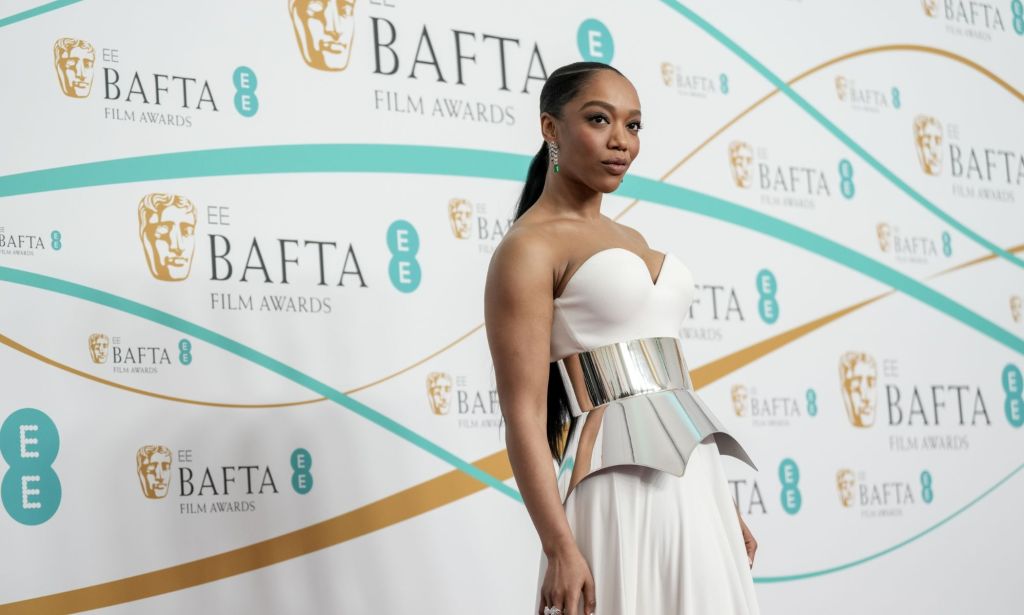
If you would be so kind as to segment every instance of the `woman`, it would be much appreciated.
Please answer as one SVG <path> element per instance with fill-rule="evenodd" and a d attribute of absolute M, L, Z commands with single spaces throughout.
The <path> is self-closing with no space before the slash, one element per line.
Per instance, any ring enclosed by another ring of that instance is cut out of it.
<path fill-rule="evenodd" d="M 600 214 L 602 194 L 616 190 L 639 151 L 640 107 L 635 88 L 619 71 L 602 63 L 578 62 L 557 69 L 548 77 L 540 96 L 542 146 L 530 165 L 515 221 L 491 258 L 485 290 L 485 321 L 512 469 L 543 548 L 536 608 L 538 615 L 578 615 L 594 613 L 629 615 L 759 613 L 750 572 L 757 545 L 731 500 L 718 454 L 723 453 L 754 464 L 693 391 L 677 335 L 694 291 L 693 278 L 684 264 L 672 254 L 652 251 L 641 234 Z"/>

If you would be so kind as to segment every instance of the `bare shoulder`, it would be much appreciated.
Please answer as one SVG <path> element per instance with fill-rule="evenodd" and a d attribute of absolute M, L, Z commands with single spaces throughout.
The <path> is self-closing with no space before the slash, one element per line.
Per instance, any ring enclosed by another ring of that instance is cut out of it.
<path fill-rule="evenodd" d="M 551 237 L 538 225 L 526 225 L 512 228 L 497 246 L 493 254 L 488 268 L 487 283 L 489 288 L 493 283 L 503 287 L 538 290 L 546 286 L 550 295 L 557 256 Z"/>
<path fill-rule="evenodd" d="M 646 239 L 641 232 L 632 227 L 613 220 L 608 217 L 608 221 L 616 227 L 616 229 L 623 233 L 633 241 L 634 241 L 646 248 L 650 248 Z"/>

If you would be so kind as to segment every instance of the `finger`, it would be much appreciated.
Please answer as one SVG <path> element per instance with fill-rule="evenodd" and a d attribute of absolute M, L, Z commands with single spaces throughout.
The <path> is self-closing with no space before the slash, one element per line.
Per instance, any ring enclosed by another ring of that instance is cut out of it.
<path fill-rule="evenodd" d="M 589 615 L 595 612 L 596 608 L 596 593 L 593 579 L 589 578 L 585 583 L 583 588 L 584 608 L 582 615 Z"/>
<path fill-rule="evenodd" d="M 575 591 L 569 593 L 564 601 L 562 608 L 562 615 L 579 615 L 578 608 L 581 594 L 579 588 Z"/>

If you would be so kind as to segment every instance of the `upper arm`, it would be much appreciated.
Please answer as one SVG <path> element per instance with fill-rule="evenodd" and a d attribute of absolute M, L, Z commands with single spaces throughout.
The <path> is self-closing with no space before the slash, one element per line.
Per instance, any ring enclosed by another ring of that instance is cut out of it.
<path fill-rule="evenodd" d="M 520 235 L 508 235 L 495 251 L 488 269 L 484 297 L 485 324 L 488 343 L 494 367 L 500 406 L 506 420 L 521 418 L 545 419 L 547 408 L 547 391 L 550 360 L 550 341 L 553 312 L 553 255 L 549 244 L 540 240 Z"/>

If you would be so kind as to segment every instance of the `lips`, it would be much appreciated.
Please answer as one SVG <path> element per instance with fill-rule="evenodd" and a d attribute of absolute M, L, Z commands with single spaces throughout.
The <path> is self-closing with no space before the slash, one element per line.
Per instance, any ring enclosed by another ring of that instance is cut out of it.
<path fill-rule="evenodd" d="M 601 162 L 608 170 L 614 174 L 624 174 L 629 165 L 624 158 L 615 158 L 607 160 Z"/>

